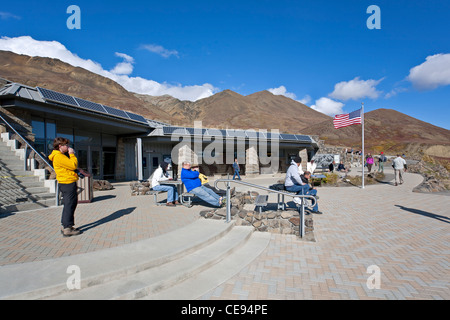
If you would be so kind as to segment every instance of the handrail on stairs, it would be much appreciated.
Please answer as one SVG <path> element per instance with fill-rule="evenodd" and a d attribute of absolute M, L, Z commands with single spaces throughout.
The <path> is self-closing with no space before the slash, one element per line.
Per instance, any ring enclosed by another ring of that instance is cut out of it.
<path fill-rule="evenodd" d="M 39 156 L 49 168 L 53 171 L 54 171 L 54 169 L 52 165 L 26 140 L 0 113 L 0 119 L 11 129 L 12 129 L 15 134 L 18 135 L 25 144 L 24 169 L 26 171 L 28 171 L 27 162 L 27 152 L 28 147 L 33 151 L 34 151 L 35 155 Z M 55 197 L 55 205 L 59 207 L 59 191 L 58 182 L 56 182 Z"/>
<path fill-rule="evenodd" d="M 27 150 L 28 146 L 32 151 L 34 151 L 36 155 L 40 157 L 45 163 L 48 167 L 50 167 L 54 172 L 54 169 L 52 165 L 38 152 L 35 149 L 16 129 L 0 114 L 0 118 L 8 127 L 14 131 L 14 133 L 20 137 L 22 141 L 24 141 L 26 145 L 25 150 L 25 170 L 27 170 L 27 164 L 26 166 L 27 156 Z"/>
<path fill-rule="evenodd" d="M 275 190 L 265 187 L 243 181 L 236 180 L 230 179 L 228 174 L 228 179 L 219 179 L 215 181 L 214 185 L 215 189 L 218 189 L 217 185 L 220 181 L 226 183 L 227 187 L 227 195 L 226 221 L 228 224 L 231 220 L 231 200 L 230 202 L 231 194 L 231 188 L 230 184 L 233 183 L 244 185 L 249 187 L 266 191 L 269 193 L 275 193 L 280 195 L 287 196 L 294 198 L 298 197 L 302 199 L 301 204 L 296 206 L 299 208 L 300 222 L 300 236 L 303 237 L 305 233 L 305 220 L 304 216 L 305 204 L 305 200 L 308 199 L 312 200 L 312 204 L 307 207 L 312 207 L 316 205 L 317 200 L 314 196 L 310 195 L 300 195 L 283 191 Z"/>

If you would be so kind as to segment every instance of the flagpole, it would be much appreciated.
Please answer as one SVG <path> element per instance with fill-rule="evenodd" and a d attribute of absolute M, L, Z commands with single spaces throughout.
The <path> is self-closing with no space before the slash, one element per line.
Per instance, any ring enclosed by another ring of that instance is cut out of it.
<path fill-rule="evenodd" d="M 364 183 L 364 175 L 365 171 L 364 160 L 365 155 L 364 144 L 364 102 L 362 102 L 361 114 L 362 122 L 362 189 L 364 189 L 365 188 Z"/>

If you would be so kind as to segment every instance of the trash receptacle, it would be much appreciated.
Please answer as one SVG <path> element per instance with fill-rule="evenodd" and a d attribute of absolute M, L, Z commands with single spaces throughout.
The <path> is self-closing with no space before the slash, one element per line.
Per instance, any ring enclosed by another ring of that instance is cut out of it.
<path fill-rule="evenodd" d="M 82 172 L 84 178 L 80 177 L 78 181 L 77 180 L 78 194 L 78 203 L 88 203 L 92 202 L 93 198 L 93 177 L 90 173 L 83 171 Z"/>

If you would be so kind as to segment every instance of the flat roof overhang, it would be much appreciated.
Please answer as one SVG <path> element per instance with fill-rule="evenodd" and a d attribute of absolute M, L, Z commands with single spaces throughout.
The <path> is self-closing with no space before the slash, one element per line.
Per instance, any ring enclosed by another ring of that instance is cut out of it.
<path fill-rule="evenodd" d="M 152 142 L 159 143 L 170 143 L 177 144 L 183 142 L 183 141 L 193 143 L 201 143 L 207 145 L 213 142 L 221 141 L 225 144 L 229 144 L 240 143 L 248 145 L 256 144 L 257 145 L 260 143 L 268 146 L 272 144 L 270 143 L 277 142 L 280 147 L 287 148 L 299 148 L 318 149 L 314 142 L 292 142 L 280 140 L 272 140 L 268 139 L 259 141 L 255 139 L 230 138 L 230 137 L 219 139 L 210 136 L 206 136 L 202 138 L 198 136 L 179 136 L 181 135 L 167 136 L 152 135 L 148 136 L 135 136 L 141 138 L 145 141 L 151 140 Z"/>
<path fill-rule="evenodd" d="M 61 126 L 70 126 L 78 128 L 82 130 L 92 131 L 93 127 L 97 131 L 107 134 L 120 135 L 138 135 L 147 134 L 153 130 L 146 124 L 113 117 L 110 116 L 70 107 L 62 104 L 44 103 L 21 98 L 16 96 L 5 96 L 0 98 L 0 105 L 6 109 L 13 108 L 25 109 L 33 116 L 44 117 L 49 119 L 54 118 Z"/>

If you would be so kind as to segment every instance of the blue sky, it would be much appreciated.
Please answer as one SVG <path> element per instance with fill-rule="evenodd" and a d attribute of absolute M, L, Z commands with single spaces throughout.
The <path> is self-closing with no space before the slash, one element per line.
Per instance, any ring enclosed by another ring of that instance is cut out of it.
<path fill-rule="evenodd" d="M 390 108 L 450 130 L 450 1 L 377 0 L 307 1 L 127 1 L 26 1 L 16 0 L 3 3 L 0 9 L 0 50 L 9 50 L 23 54 L 55 57 L 111 78 L 131 91 L 155 95 L 170 94 L 181 99 L 196 100 L 229 88 L 243 95 L 265 90 L 290 97 L 329 115 L 356 110 L 364 101 L 366 111 L 382 108 Z M 81 29 L 69 29 L 66 22 L 73 14 L 66 11 L 71 4 L 80 7 Z M 380 29 L 368 29 L 367 22 L 374 12 L 366 13 L 370 4 L 380 7 Z"/>

